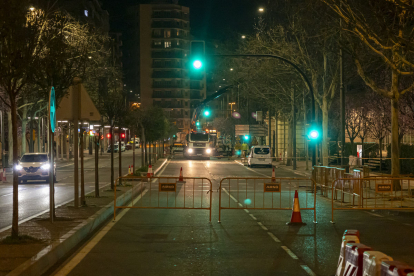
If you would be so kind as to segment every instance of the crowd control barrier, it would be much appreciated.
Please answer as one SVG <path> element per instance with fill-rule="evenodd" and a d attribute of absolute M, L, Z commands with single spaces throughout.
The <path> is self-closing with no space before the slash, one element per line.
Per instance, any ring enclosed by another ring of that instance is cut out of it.
<path fill-rule="evenodd" d="M 363 260 L 364 252 L 368 251 L 372 251 L 372 248 L 360 243 L 348 243 L 346 246 L 346 260 L 344 276 L 362 276 L 363 270 Z"/>
<path fill-rule="evenodd" d="M 381 272 L 381 276 L 403 276 L 408 275 L 412 273 L 414 273 L 414 267 L 407 264 L 403 262 L 397 261 L 384 261 L 383 263 L 382 261 Z"/>
<path fill-rule="evenodd" d="M 412 197 L 414 189 L 414 179 L 410 178 L 392 178 L 371 177 L 367 178 L 345 178 L 337 179 L 332 182 L 332 208 L 332 222 L 334 222 L 334 210 L 375 210 L 380 209 L 393 210 L 414 210 L 414 198 Z"/>
<path fill-rule="evenodd" d="M 360 243 L 359 237 L 355 235 L 349 235 L 345 236 L 345 234 L 342 239 L 340 255 L 339 257 L 338 264 L 335 276 L 343 276 L 345 271 L 346 259 L 346 253 L 347 255 L 346 248 L 347 244 L 352 243 Z"/>
<path fill-rule="evenodd" d="M 242 209 L 273 210 L 292 210 L 295 191 L 297 189 L 301 210 L 313 210 L 314 214 L 314 222 L 316 222 L 316 185 L 312 179 L 304 178 L 256 178 L 250 177 L 244 178 L 230 177 L 221 179 L 219 190 L 219 222 L 221 222 L 221 211 L 225 209 Z"/>
<path fill-rule="evenodd" d="M 364 251 L 363 262 L 363 276 L 381 276 L 381 265 L 383 261 L 392 261 L 393 259 L 389 256 L 381 252 L 377 251 L 366 251 L 365 253 Z"/>
<path fill-rule="evenodd" d="M 143 177 L 127 176 L 118 178 L 115 182 L 114 199 L 114 221 L 116 218 L 116 213 L 117 209 L 123 209 L 127 208 L 136 209 L 164 209 L 209 210 L 209 219 L 211 222 L 212 190 L 212 183 L 210 179 L 201 177 Z M 117 196 L 116 191 L 117 182 L 121 180 L 123 185 L 140 191 L 140 194 L 137 199 L 137 203 L 123 206 L 116 206 L 116 200 Z"/>

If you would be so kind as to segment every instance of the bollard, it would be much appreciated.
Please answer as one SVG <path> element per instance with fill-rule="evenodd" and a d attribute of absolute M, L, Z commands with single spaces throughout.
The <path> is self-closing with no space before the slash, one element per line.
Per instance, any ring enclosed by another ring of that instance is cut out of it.
<path fill-rule="evenodd" d="M 363 276 L 380 276 L 381 274 L 381 263 L 384 261 L 392 261 L 393 259 L 385 254 L 381 252 L 377 251 L 366 251 L 365 253 L 364 251 L 363 262 Z"/>
<path fill-rule="evenodd" d="M 381 267 L 381 276 L 405 276 L 411 273 L 414 273 L 414 267 L 407 264 L 403 262 L 397 261 L 383 261 Z"/>
<path fill-rule="evenodd" d="M 346 245 L 349 243 L 359 243 L 360 241 L 358 237 L 356 236 L 348 235 L 350 236 L 343 236 L 341 246 L 340 254 L 338 262 L 338 264 L 335 276 L 343 276 L 344 274 L 345 269 L 346 251 Z"/>
<path fill-rule="evenodd" d="M 372 251 L 372 248 L 360 243 L 348 243 L 346 246 L 346 256 L 345 262 L 346 260 L 344 276 L 362 276 L 363 274 L 363 255 L 365 251 Z"/>

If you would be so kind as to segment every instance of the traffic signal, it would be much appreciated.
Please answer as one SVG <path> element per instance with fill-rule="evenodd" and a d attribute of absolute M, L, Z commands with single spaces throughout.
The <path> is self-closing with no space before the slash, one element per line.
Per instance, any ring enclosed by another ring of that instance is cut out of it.
<path fill-rule="evenodd" d="M 104 138 L 104 136 L 102 134 L 100 138 L 102 141 Z"/>
<path fill-rule="evenodd" d="M 203 113 L 205 117 L 206 115 L 206 117 L 210 116 L 210 111 L 209 110 L 205 110 Z"/>
<path fill-rule="evenodd" d="M 124 139 L 125 137 L 125 133 L 121 133 L 121 138 Z"/>
<path fill-rule="evenodd" d="M 109 139 L 111 138 L 111 134 L 109 132 L 107 135 L 108 140 Z"/>
<path fill-rule="evenodd" d="M 196 126 L 200 126 L 200 122 L 198 120 L 196 123 Z"/>
<path fill-rule="evenodd" d="M 309 127 L 308 132 L 308 139 L 312 141 L 318 141 L 320 138 L 320 130 L 316 123 L 315 125 L 314 123 Z"/>
<path fill-rule="evenodd" d="M 193 72 L 196 71 L 204 71 L 205 55 L 205 46 L 204 41 L 191 41 L 190 50 L 190 57 L 189 62 L 190 60 L 190 66 Z"/>
<path fill-rule="evenodd" d="M 248 136 L 250 135 L 245 135 L 244 138 L 245 141 L 248 141 L 250 137 Z"/>

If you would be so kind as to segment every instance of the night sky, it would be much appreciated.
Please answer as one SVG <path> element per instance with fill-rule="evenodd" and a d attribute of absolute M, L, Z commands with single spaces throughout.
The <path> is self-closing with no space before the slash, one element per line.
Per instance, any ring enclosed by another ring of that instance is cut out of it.
<path fill-rule="evenodd" d="M 234 35 L 238 33 L 248 33 L 252 31 L 254 20 L 258 15 L 257 8 L 267 1 L 259 0 L 179 0 L 179 5 L 190 7 L 190 15 L 191 33 L 198 39 L 215 39 L 224 40 L 230 33 Z M 111 25 L 111 31 L 124 32 L 123 18 L 126 13 L 127 8 L 132 5 L 143 4 L 151 2 L 147 0 L 101 0 L 104 9 L 108 11 L 110 15 Z"/>

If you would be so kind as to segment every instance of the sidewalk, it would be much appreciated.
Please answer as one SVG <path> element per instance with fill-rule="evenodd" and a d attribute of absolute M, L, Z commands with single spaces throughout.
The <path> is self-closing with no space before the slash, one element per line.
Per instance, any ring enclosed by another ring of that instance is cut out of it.
<path fill-rule="evenodd" d="M 19 236 L 27 235 L 34 238 L 23 243 L 11 244 L 5 243 L 3 239 L 10 235 L 10 229 L 0 233 L 0 275 L 5 275 L 9 273 L 12 275 L 40 275 L 58 262 L 60 258 L 77 246 L 79 242 L 88 236 L 111 216 L 113 215 L 113 200 L 114 194 L 110 187 L 108 182 L 104 183 L 100 182 L 100 197 L 95 199 L 93 192 L 86 195 L 87 206 L 83 206 L 79 208 L 73 208 L 73 201 L 60 207 L 56 208 L 56 218 L 53 224 L 50 221 L 48 212 L 26 222 L 19 224 Z M 133 190 L 129 187 L 117 186 L 117 204 L 126 204 L 142 191 L 137 190 Z M 158 160 L 153 167 L 156 174 L 166 162 L 168 159 L 164 158 Z"/>

